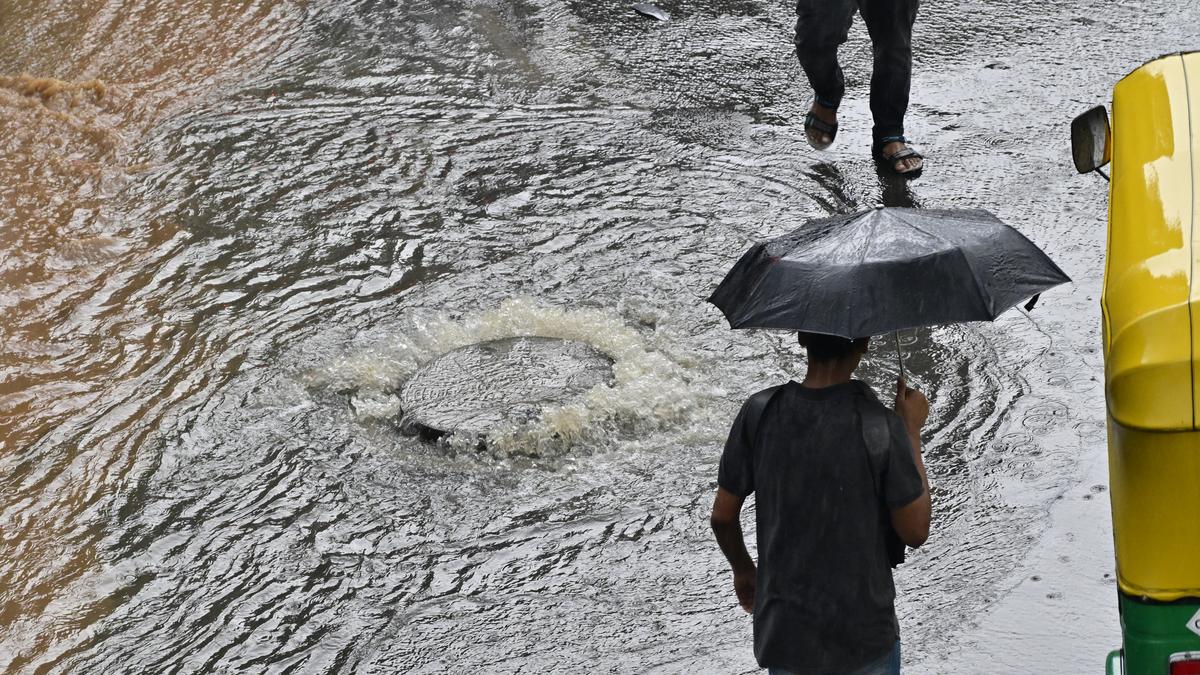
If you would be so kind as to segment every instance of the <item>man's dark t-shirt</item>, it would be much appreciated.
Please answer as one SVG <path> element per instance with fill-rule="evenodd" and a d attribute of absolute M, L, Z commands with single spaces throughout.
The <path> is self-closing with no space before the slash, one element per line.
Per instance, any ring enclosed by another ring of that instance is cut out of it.
<path fill-rule="evenodd" d="M 720 462 L 718 485 L 741 498 L 755 491 L 758 557 L 754 612 L 754 651 L 760 666 L 804 674 L 852 671 L 884 655 L 897 641 L 898 628 L 893 605 L 895 593 L 886 547 L 890 510 L 909 504 L 922 494 L 923 486 L 903 424 L 895 413 L 883 407 L 867 384 L 855 381 L 813 390 L 792 381 L 780 387 L 763 412 L 757 430 L 749 428 L 745 404 L 733 425 Z M 876 478 L 873 482 L 860 413 L 867 406 L 879 407 L 888 423 L 890 442 L 884 465 L 875 467 Z"/>

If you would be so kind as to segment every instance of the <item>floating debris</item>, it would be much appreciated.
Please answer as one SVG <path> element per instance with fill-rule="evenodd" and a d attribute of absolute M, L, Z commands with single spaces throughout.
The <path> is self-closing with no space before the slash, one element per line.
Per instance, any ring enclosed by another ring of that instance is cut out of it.
<path fill-rule="evenodd" d="M 637 12 L 642 15 L 662 21 L 669 21 L 670 17 L 664 10 L 652 4 L 646 3 L 637 3 L 631 6 Z"/>

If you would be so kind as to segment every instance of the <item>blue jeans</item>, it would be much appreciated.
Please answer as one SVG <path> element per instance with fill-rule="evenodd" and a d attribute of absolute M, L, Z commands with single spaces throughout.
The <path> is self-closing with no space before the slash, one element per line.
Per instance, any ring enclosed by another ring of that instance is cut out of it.
<path fill-rule="evenodd" d="M 898 639 L 893 649 L 880 658 L 856 670 L 838 675 L 900 675 L 900 642 Z M 769 669 L 769 675 L 790 675 L 789 671 L 777 669 Z"/>

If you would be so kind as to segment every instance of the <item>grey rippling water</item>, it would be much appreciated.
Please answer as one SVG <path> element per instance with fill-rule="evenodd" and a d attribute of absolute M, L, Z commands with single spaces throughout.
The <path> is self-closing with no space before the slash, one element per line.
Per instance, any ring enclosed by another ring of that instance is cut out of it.
<path fill-rule="evenodd" d="M 908 336 L 909 369 L 934 402 L 927 455 L 937 506 L 935 537 L 898 573 L 907 662 L 928 665 L 961 649 L 958 636 L 1005 590 L 1083 454 L 1103 451 L 1097 308 L 1104 189 L 1070 174 L 1064 121 L 1106 95 L 1115 78 L 1146 58 L 1187 45 L 1198 11 L 1183 1 L 1104 4 L 1104 16 L 1069 2 L 929 3 L 922 9 L 910 132 L 932 156 L 928 176 L 907 186 L 879 179 L 866 159 L 868 45 L 859 26 L 844 51 L 850 91 L 835 152 L 813 153 L 797 127 L 808 94 L 790 51 L 791 8 L 752 0 L 672 5 L 669 24 L 641 20 L 619 1 L 412 2 L 312 2 L 281 23 L 275 8 L 250 4 L 245 16 L 288 36 L 258 48 L 251 66 L 153 121 L 136 145 L 140 167 L 77 230 L 107 238 L 70 266 L 88 270 L 39 299 L 6 330 L 0 512 L 0 668 L 36 672 L 240 671 L 409 672 L 550 670 L 721 672 L 753 670 L 748 623 L 737 609 L 706 523 L 720 443 L 741 397 L 771 381 L 799 375 L 799 352 L 783 334 L 730 332 L 703 299 L 747 243 L 825 213 L 882 203 L 989 207 L 1044 246 L 1078 282 L 1047 297 L 1032 320 L 1013 312 L 991 326 L 950 327 Z M 467 321 L 515 296 L 565 310 L 561 324 L 593 311 L 624 325 L 671 367 L 683 413 L 610 419 L 566 455 L 542 460 L 452 452 L 402 437 L 389 421 L 356 416 L 353 403 L 364 376 L 393 382 L 408 369 L 384 344 L 439 322 Z M 864 376 L 885 391 L 896 369 L 885 345 L 866 364 Z M 111 3 L 113 21 L 148 21 Z M 55 323 L 37 341 L 28 336 L 48 315 Z M 1101 595 L 1113 587 L 1097 577 L 1083 587 Z M 1080 668 L 1099 662 L 1099 654 L 1080 654 Z M 43 383 L 20 394 L 22 378 Z"/>

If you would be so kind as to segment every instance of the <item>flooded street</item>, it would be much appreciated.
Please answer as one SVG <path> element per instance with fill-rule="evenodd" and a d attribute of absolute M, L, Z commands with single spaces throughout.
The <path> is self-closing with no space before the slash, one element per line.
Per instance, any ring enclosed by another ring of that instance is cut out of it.
<path fill-rule="evenodd" d="M 749 620 L 736 605 L 729 572 L 707 526 L 721 445 L 742 399 L 759 388 L 803 375 L 803 353 L 788 333 L 733 332 L 705 298 L 752 241 L 786 232 L 810 218 L 877 205 L 987 208 L 1037 242 L 1076 282 L 1047 293 L 1031 315 L 908 333 L 906 369 L 932 401 L 926 456 L 934 500 L 933 536 L 896 574 L 905 667 L 911 673 L 1096 672 L 1120 640 L 1108 518 L 1100 309 L 1108 184 L 1072 170 L 1068 126 L 1072 116 L 1109 99 L 1113 82 L 1150 57 L 1196 45 L 1200 6 L 1186 0 L 1131 0 L 1084 7 L 1072 2 L 925 2 L 917 21 L 909 135 L 928 158 L 923 177 L 906 183 L 880 179 L 870 159 L 869 42 L 858 20 L 842 53 L 848 88 L 836 146 L 812 151 L 800 127 L 811 96 L 792 51 L 793 7 L 751 0 L 662 3 L 673 19 L 661 24 L 610 0 L 447 0 L 163 3 L 152 0 L 98 0 L 52 9 L 21 0 L 0 5 L 0 660 L 2 672 L 754 672 Z M 528 335 L 580 341 L 612 361 L 613 380 L 531 425 L 498 429 L 487 447 L 427 444 L 401 432 L 401 387 L 422 365 L 464 345 Z M 859 375 L 886 392 L 896 377 L 894 351 L 875 344 Z"/>

